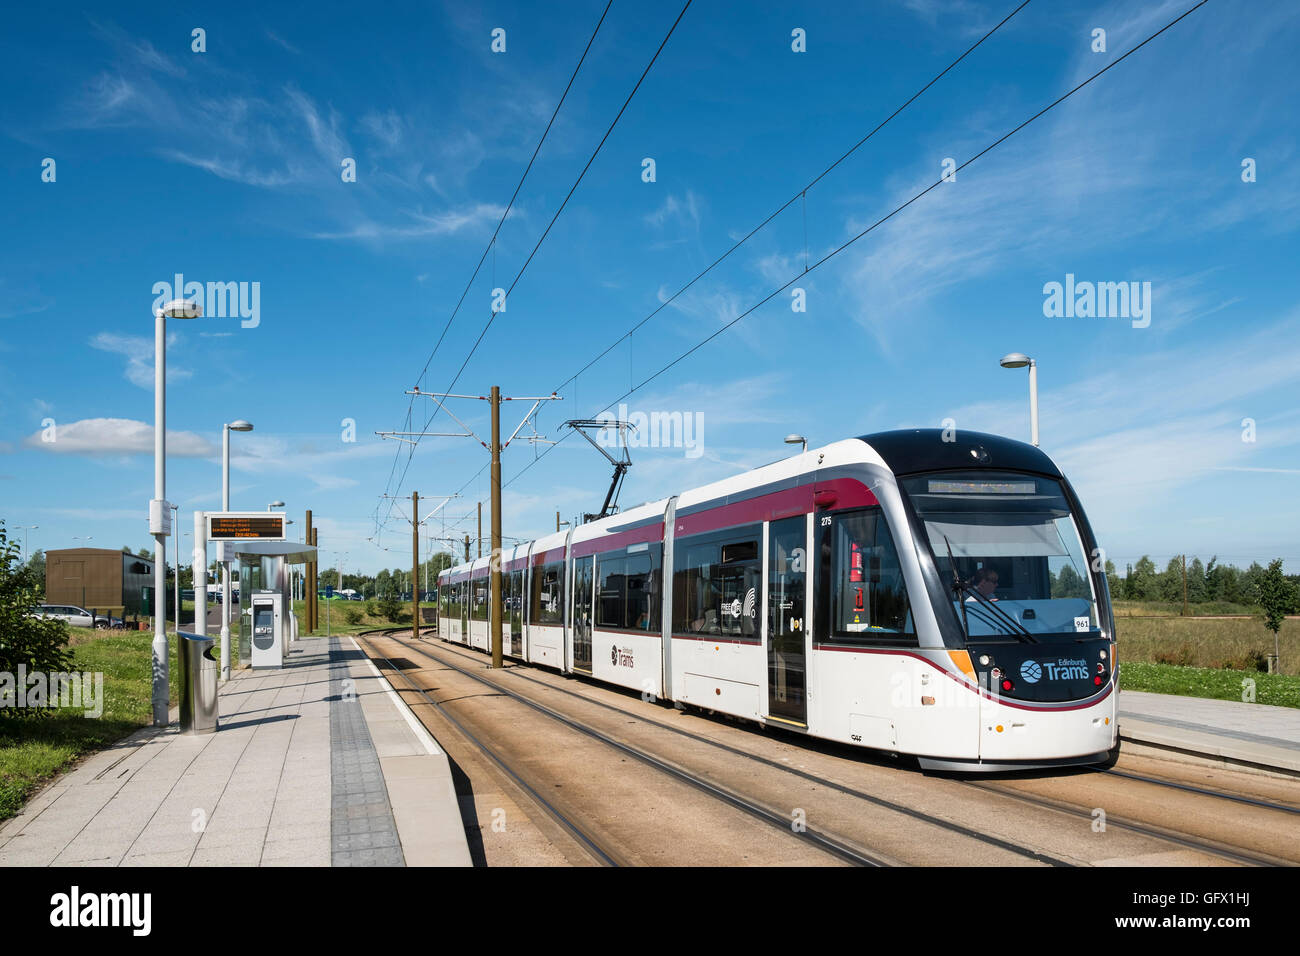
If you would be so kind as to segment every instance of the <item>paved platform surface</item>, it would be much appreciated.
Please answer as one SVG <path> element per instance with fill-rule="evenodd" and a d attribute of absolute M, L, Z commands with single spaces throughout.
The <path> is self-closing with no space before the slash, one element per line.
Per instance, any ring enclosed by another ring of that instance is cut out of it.
<path fill-rule="evenodd" d="M 209 865 L 471 865 L 471 861 L 447 758 L 349 638 L 305 638 L 294 643 L 283 670 L 239 671 L 219 694 L 220 731 L 202 736 L 182 736 L 176 723 L 164 730 L 148 728 L 91 757 L 52 783 L 0 829 L 0 866 L 43 865 L 107 866 L 122 865 L 202 866 Z"/>
<path fill-rule="evenodd" d="M 1122 691 L 1119 697 L 1119 731 L 1123 739 L 1288 773 L 1300 773 L 1300 709 L 1234 701 L 1227 701 L 1130 691 Z"/>

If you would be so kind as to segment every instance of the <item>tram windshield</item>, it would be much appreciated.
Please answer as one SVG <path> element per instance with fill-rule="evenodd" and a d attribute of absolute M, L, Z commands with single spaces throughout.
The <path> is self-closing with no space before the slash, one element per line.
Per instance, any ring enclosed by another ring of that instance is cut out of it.
<path fill-rule="evenodd" d="M 1072 639 L 1100 632 L 1101 618 L 1083 544 L 1068 501 L 1058 481 L 1041 476 L 983 471 L 924 475 L 900 480 L 922 525 L 939 572 L 968 637 L 1011 636 L 1029 642 Z"/>

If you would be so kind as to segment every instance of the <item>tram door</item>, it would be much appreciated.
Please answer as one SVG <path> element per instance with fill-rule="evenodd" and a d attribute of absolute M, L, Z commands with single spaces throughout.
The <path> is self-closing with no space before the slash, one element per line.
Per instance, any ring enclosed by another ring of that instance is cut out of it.
<path fill-rule="evenodd" d="M 768 579 L 768 660 L 769 714 L 781 720 L 806 725 L 805 640 L 806 520 L 803 515 L 770 523 L 767 569 Z"/>
<path fill-rule="evenodd" d="M 522 629 L 523 621 L 523 590 L 524 574 L 523 569 L 503 574 L 503 579 L 509 577 L 509 582 L 505 588 L 507 596 L 507 615 L 510 639 L 510 653 L 516 657 L 522 657 L 523 637 Z"/>
<path fill-rule="evenodd" d="M 574 589 L 573 638 L 573 666 L 575 670 L 590 675 L 592 671 L 592 612 L 594 571 L 593 566 L 594 556 L 574 558 Z"/>
<path fill-rule="evenodd" d="M 468 643 L 469 639 L 469 621 L 470 613 L 469 609 L 472 598 L 472 592 L 471 583 L 467 580 L 458 585 L 460 598 L 459 605 L 461 628 L 461 640 Z"/>

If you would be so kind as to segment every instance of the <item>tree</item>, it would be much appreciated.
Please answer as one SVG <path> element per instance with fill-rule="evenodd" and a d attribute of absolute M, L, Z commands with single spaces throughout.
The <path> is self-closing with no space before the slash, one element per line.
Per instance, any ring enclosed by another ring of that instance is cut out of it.
<path fill-rule="evenodd" d="M 1123 595 L 1122 584 L 1117 572 L 1114 562 L 1108 559 L 1105 563 L 1105 575 L 1112 600 L 1120 599 Z"/>
<path fill-rule="evenodd" d="M 20 545 L 18 541 L 9 542 L 3 520 L 0 520 L 0 672 L 17 675 L 20 664 L 29 672 L 42 672 L 48 675 L 68 671 L 71 667 L 71 656 L 67 649 L 68 639 L 67 625 L 60 620 L 36 617 L 31 614 L 33 607 L 40 602 L 39 590 L 44 581 L 38 581 L 30 565 L 22 564 L 19 559 Z M 13 708 L 0 708 L 0 713 L 10 713 Z"/>
<path fill-rule="evenodd" d="M 1275 672 L 1280 670 L 1280 655 L 1279 630 L 1287 612 L 1293 606 L 1295 599 L 1291 585 L 1282 572 L 1282 559 L 1278 558 L 1270 562 L 1267 570 L 1261 569 L 1255 587 L 1256 597 L 1262 610 L 1262 616 L 1265 627 L 1274 633 L 1275 650 L 1270 671 Z M 1258 567 L 1257 563 L 1252 565 L 1252 570 Z"/>
<path fill-rule="evenodd" d="M 38 591 L 38 599 L 44 600 L 46 576 L 46 558 L 43 550 L 38 549 L 29 556 L 25 566 L 34 576 Z"/>
<path fill-rule="evenodd" d="M 1187 569 L 1187 594 L 1189 603 L 1203 603 L 1207 597 L 1206 573 L 1199 558 L 1194 558 Z"/>
<path fill-rule="evenodd" d="M 1164 572 L 1159 575 L 1159 596 L 1161 600 L 1172 602 L 1181 603 L 1183 598 L 1183 556 L 1174 556 L 1168 563 Z"/>
<path fill-rule="evenodd" d="M 1144 555 L 1130 573 L 1126 597 L 1132 600 L 1152 600 L 1157 599 L 1159 592 L 1159 583 L 1154 563 L 1148 556 Z"/>

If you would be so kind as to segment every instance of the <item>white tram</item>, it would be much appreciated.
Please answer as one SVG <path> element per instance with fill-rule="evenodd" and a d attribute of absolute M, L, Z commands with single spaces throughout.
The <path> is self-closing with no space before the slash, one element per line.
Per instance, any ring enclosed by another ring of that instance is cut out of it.
<path fill-rule="evenodd" d="M 998 436 L 927 429 L 889 432 L 849 439 L 503 551 L 503 650 L 507 656 L 695 706 L 850 744 L 917 756 L 926 769 L 995 770 L 1102 762 L 1117 743 L 1114 623 L 1100 551 L 1073 490 L 1050 458 L 1035 447 Z M 489 558 L 445 570 L 439 577 L 443 639 L 489 652 Z"/>

